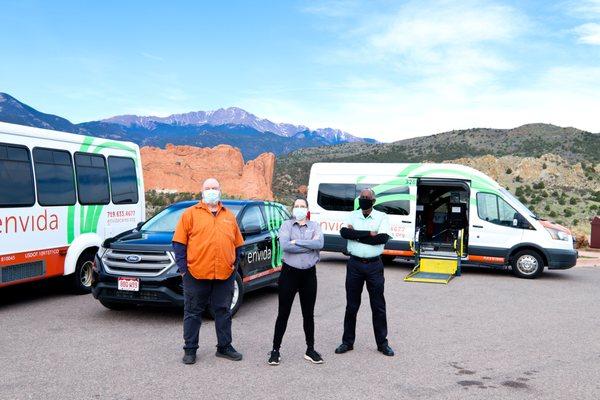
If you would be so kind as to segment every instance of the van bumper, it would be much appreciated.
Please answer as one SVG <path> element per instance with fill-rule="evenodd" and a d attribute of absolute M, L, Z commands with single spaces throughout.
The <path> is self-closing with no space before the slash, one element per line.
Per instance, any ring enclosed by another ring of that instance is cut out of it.
<path fill-rule="evenodd" d="M 574 249 L 567 250 L 551 249 L 545 249 L 548 262 L 548 269 L 568 269 L 576 265 L 577 260 L 578 256 L 578 251 Z"/>

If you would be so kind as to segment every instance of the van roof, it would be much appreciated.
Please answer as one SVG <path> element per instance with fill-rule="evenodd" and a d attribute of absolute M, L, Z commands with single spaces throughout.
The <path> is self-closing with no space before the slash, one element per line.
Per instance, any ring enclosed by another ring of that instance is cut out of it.
<path fill-rule="evenodd" d="M 318 175 L 340 176 L 349 175 L 360 177 L 376 176 L 393 177 L 420 178 L 445 178 L 475 181 L 482 186 L 497 189 L 501 186 L 492 178 L 480 171 L 471 167 L 463 165 L 450 163 L 337 163 L 314 163 L 311 169 L 311 175 L 315 174 Z"/>

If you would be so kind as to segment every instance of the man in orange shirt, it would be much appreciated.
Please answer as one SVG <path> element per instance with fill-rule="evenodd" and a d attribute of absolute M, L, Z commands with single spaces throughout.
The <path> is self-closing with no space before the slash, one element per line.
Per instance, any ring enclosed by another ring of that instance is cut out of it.
<path fill-rule="evenodd" d="M 188 364 L 195 364 L 202 314 L 210 302 L 215 315 L 215 326 L 218 340 L 216 356 L 236 361 L 242 360 L 242 355 L 235 350 L 232 345 L 230 304 L 232 300 L 236 253 L 236 248 L 244 243 L 234 214 L 224 207 L 220 201 L 220 184 L 216 179 L 210 178 L 203 183 L 202 201 L 186 210 L 183 214 L 176 228 L 173 238 L 173 246 L 179 271 L 182 275 L 184 290 L 184 352 L 183 363 Z"/>

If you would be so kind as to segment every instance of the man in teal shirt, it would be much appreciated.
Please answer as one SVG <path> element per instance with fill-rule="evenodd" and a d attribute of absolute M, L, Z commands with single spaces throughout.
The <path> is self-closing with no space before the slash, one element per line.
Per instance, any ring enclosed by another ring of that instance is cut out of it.
<path fill-rule="evenodd" d="M 348 240 L 347 249 L 350 256 L 347 264 L 346 283 L 345 281 L 347 302 L 344 321 L 344 331 L 341 345 L 335 350 L 335 354 L 341 354 L 353 349 L 355 339 L 356 317 L 360 307 L 362 290 L 365 282 L 369 295 L 372 313 L 374 332 L 378 350 L 386 356 L 393 356 L 394 352 L 388 344 L 387 335 L 387 327 L 386 306 L 384 294 L 384 269 L 381 257 L 385 244 L 392 237 L 388 215 L 372 208 L 375 202 L 375 193 L 370 189 L 366 189 L 360 192 L 359 203 L 360 209 L 350 213 L 345 223 L 346 227 L 342 228 L 340 232 L 341 236 Z"/>

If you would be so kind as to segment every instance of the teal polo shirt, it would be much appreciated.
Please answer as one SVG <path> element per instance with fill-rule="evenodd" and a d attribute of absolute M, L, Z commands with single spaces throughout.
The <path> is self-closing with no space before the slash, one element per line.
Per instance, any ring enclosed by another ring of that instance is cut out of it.
<path fill-rule="evenodd" d="M 356 230 L 376 231 L 379 234 L 384 233 L 392 237 L 392 233 L 390 228 L 390 224 L 388 215 L 382 212 L 373 209 L 370 214 L 366 217 L 363 214 L 361 209 L 349 213 L 345 221 L 346 226 L 350 225 Z M 347 251 L 354 256 L 364 258 L 370 258 L 378 256 L 382 254 L 385 245 L 369 245 L 353 240 L 348 240 L 347 245 Z"/>

